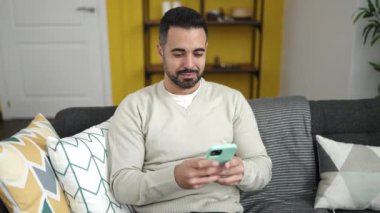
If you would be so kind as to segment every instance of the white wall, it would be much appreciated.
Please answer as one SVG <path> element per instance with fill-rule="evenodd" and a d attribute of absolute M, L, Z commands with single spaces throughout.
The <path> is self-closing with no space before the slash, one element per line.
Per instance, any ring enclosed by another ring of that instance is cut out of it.
<path fill-rule="evenodd" d="M 285 0 L 285 8 L 283 44 L 283 50 L 280 95 L 305 95 L 309 100 L 330 99 L 367 98 L 374 97 L 377 93 L 377 85 L 380 81 L 380 74 L 374 71 L 368 64 L 368 60 L 372 60 L 376 61 L 380 59 L 380 49 L 376 47 L 363 46 L 361 35 L 363 24 L 352 24 L 352 15 L 357 9 L 359 4 L 367 1 L 357 0 Z"/>
<path fill-rule="evenodd" d="M 374 71 L 372 67 L 368 63 L 368 61 L 372 61 L 378 63 L 380 62 L 380 42 L 377 42 L 374 46 L 370 46 L 369 42 L 364 46 L 363 44 L 362 31 L 366 24 L 366 21 L 359 21 L 357 24 L 355 38 L 355 44 L 353 53 L 352 58 L 353 63 L 351 68 L 350 79 L 348 90 L 348 94 L 350 98 L 360 98 L 373 97 L 378 95 L 377 88 L 380 82 L 380 72 Z M 367 6 L 367 1 L 358 0 L 358 7 Z"/>

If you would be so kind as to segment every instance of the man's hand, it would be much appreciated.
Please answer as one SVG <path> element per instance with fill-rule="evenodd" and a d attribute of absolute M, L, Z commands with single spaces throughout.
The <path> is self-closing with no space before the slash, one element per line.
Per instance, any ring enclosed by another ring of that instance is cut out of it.
<path fill-rule="evenodd" d="M 244 166 L 242 161 L 240 157 L 235 156 L 231 161 L 227 162 L 223 165 L 220 166 L 221 170 L 219 174 L 220 176 L 216 182 L 222 185 L 234 186 L 239 184 L 243 177 L 244 173 Z"/>
<path fill-rule="evenodd" d="M 212 161 L 204 159 L 190 159 L 183 162 L 175 167 L 174 171 L 175 179 L 177 183 L 181 188 L 186 189 L 196 189 L 201 187 L 204 185 L 217 181 L 220 177 L 219 173 L 220 173 L 222 168 L 217 161 Z"/>

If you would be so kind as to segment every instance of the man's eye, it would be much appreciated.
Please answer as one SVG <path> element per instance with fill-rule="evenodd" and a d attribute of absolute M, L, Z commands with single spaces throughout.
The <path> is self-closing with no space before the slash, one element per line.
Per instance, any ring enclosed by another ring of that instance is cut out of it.
<path fill-rule="evenodd" d="M 175 57 L 180 57 L 184 55 L 181 53 L 173 53 L 174 58 Z"/>
<path fill-rule="evenodd" d="M 202 52 L 196 52 L 193 54 L 197 57 L 202 57 L 204 53 Z"/>

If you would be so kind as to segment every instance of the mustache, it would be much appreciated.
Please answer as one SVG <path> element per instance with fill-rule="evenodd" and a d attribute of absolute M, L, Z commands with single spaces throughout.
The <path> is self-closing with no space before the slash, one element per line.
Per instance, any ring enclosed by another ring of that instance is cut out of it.
<path fill-rule="evenodd" d="M 190 73 L 199 73 L 199 70 L 197 69 L 181 69 L 183 70 L 179 70 L 177 73 L 177 74 Z"/>

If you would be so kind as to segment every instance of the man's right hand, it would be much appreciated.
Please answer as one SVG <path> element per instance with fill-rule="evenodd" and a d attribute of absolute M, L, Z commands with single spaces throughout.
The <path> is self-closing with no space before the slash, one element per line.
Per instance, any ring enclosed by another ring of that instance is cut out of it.
<path fill-rule="evenodd" d="M 215 182 L 220 177 L 219 173 L 221 169 L 218 162 L 199 158 L 200 159 L 192 159 L 186 160 L 176 166 L 174 170 L 175 179 L 177 183 L 181 188 L 186 189 L 196 189 L 201 187 L 207 184 Z"/>

